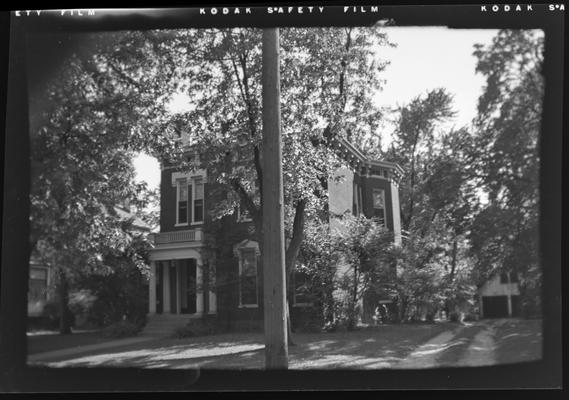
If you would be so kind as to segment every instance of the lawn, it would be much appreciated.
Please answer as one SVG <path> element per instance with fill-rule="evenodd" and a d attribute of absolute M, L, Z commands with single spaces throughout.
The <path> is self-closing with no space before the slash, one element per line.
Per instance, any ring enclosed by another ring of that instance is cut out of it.
<path fill-rule="evenodd" d="M 505 321 L 496 328 L 495 341 L 496 348 L 495 355 L 497 363 L 510 363 L 539 360 L 542 356 L 542 320 L 534 320 L 510 319 Z"/>
<path fill-rule="evenodd" d="M 113 348 L 81 355 L 74 358 L 53 359 L 50 365 L 54 367 L 75 366 L 85 366 L 98 367 L 107 366 L 153 368 L 263 369 L 264 367 L 264 336 L 259 333 L 234 333 L 214 335 L 187 339 L 165 339 Z M 386 325 L 355 332 L 344 332 L 305 334 L 294 334 L 296 345 L 289 347 L 289 368 L 294 369 L 360 368 L 389 368 L 401 361 L 420 343 L 424 342 L 444 331 L 455 328 L 457 324 L 447 323 L 400 325 Z"/>
<path fill-rule="evenodd" d="M 41 331 L 29 332 L 27 338 L 28 354 L 34 354 L 80 346 L 111 341 L 115 339 L 103 337 L 100 331 L 86 330 L 84 331 L 78 330 L 69 335 L 61 335 L 56 331 Z"/>

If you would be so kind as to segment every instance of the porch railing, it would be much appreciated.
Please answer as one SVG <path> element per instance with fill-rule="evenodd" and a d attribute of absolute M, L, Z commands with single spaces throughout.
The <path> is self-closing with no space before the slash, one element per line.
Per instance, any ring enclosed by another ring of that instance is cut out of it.
<path fill-rule="evenodd" d="M 178 231 L 158 233 L 154 234 L 154 244 L 162 244 L 182 242 L 201 241 L 202 239 L 202 230 L 185 230 L 183 231 Z"/>

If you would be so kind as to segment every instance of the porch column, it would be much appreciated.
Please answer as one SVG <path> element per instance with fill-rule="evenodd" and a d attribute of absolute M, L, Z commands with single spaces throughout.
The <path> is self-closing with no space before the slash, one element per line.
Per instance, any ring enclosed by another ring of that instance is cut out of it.
<path fill-rule="evenodd" d="M 170 262 L 165 262 L 163 268 L 163 313 L 171 313 L 170 294 L 170 267 L 169 269 Z"/>
<path fill-rule="evenodd" d="M 155 314 L 156 312 L 156 265 L 155 261 L 151 261 L 150 264 L 150 269 L 149 292 L 149 313 L 151 314 Z"/>
<path fill-rule="evenodd" d="M 216 282 L 215 271 L 216 273 L 215 263 L 212 261 L 210 261 L 209 268 L 209 280 L 208 284 L 209 290 L 209 308 L 208 313 L 213 314 L 217 313 L 216 294 Z"/>
<path fill-rule="evenodd" d="M 176 283 L 176 299 L 177 307 L 176 305 L 177 314 L 181 314 L 181 269 L 180 264 L 177 260 L 174 264 L 175 265 Z"/>
<path fill-rule="evenodd" d="M 196 281 L 197 285 L 196 296 L 196 314 L 200 315 L 204 313 L 204 291 L 203 272 L 203 268 L 201 258 L 196 260 Z"/>
<path fill-rule="evenodd" d="M 508 311 L 508 316 L 511 317 L 512 315 L 512 305 L 511 296 L 509 293 L 507 297 Z"/>

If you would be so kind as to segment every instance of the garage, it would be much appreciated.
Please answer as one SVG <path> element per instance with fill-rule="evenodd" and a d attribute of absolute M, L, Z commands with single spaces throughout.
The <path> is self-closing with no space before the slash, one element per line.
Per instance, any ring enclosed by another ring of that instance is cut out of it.
<path fill-rule="evenodd" d="M 483 314 L 485 318 L 503 318 L 508 317 L 508 301 L 507 296 L 482 296 L 483 310 Z"/>

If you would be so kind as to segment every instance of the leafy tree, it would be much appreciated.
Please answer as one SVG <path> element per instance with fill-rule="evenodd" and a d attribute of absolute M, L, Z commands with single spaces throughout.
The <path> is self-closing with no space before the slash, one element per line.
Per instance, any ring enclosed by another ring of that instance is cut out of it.
<path fill-rule="evenodd" d="M 468 276 L 473 264 L 464 252 L 469 248 L 467 234 L 478 203 L 475 184 L 468 169 L 467 159 L 473 155 L 473 141 L 471 133 L 465 128 L 450 129 L 443 126 L 455 116 L 452 107 L 452 96 L 443 89 L 435 89 L 413 99 L 410 103 L 399 108 L 395 138 L 386 155 L 401 165 L 405 172 L 400 184 L 402 225 L 406 236 L 398 265 L 402 273 L 392 291 L 398 299 L 400 319 L 418 318 L 412 313 L 425 313 L 431 318 L 440 307 L 448 312 L 459 303 L 464 304 L 463 297 L 471 290 L 456 279 L 457 275 Z M 418 286 L 413 282 L 422 282 Z"/>
<path fill-rule="evenodd" d="M 393 234 L 375 220 L 363 216 L 357 217 L 346 214 L 341 219 L 332 221 L 332 234 L 334 246 L 337 256 L 337 288 L 341 289 L 337 293 L 340 303 L 340 317 L 345 318 L 348 330 L 354 329 L 356 325 L 360 306 L 365 294 L 375 289 L 394 275 L 392 270 L 395 266 L 392 262 L 391 254 L 393 250 Z"/>
<path fill-rule="evenodd" d="M 175 147 L 175 138 L 167 135 L 156 136 L 149 133 L 153 117 L 163 114 L 164 105 L 156 100 L 168 87 L 158 75 L 142 74 L 142 70 L 151 70 L 152 60 L 133 62 L 142 59 L 140 51 L 142 42 L 151 45 L 146 34 L 121 33 L 117 34 L 102 34 L 86 37 L 86 43 L 97 43 L 84 51 L 73 52 L 62 64 L 59 70 L 48 82 L 41 96 L 44 100 L 31 109 L 32 128 L 31 143 L 30 237 L 32 254 L 54 269 L 57 276 L 61 315 L 60 332 L 70 333 L 69 289 L 78 275 L 87 271 L 106 271 L 109 266 L 104 256 L 118 249 L 130 255 L 136 265 L 142 265 L 136 252 L 130 252 L 133 240 L 121 217 L 116 214 L 114 206 L 130 202 L 144 209 L 144 199 L 148 193 L 145 185 L 134 185 L 133 151 L 146 150 L 155 154 Z M 138 73 L 135 79 L 124 74 L 124 66 L 129 66 L 133 74 Z"/>
<path fill-rule="evenodd" d="M 377 139 L 376 133 L 380 115 L 372 101 L 373 95 L 380 85 L 378 74 L 386 66 L 372 57 L 374 46 L 387 44 L 386 35 L 375 28 L 348 29 L 330 28 L 289 28 L 281 30 L 281 78 L 284 199 L 287 237 L 286 260 L 287 278 L 290 280 L 303 237 L 305 219 L 320 216 L 327 200 L 326 184 L 328 176 L 340 163 L 323 142 L 325 132 L 336 130 L 339 125 L 354 139 L 366 137 L 370 132 L 374 133 L 369 140 Z M 263 171 L 262 167 L 261 88 L 261 31 L 257 29 L 240 29 L 176 31 L 177 40 L 168 43 L 171 53 L 177 55 L 176 63 L 181 66 L 182 82 L 180 86 L 192 99 L 192 109 L 175 117 L 175 123 L 181 131 L 187 133 L 192 145 L 201 155 L 213 180 L 220 184 L 220 191 L 228 191 L 232 194 L 213 211 L 218 216 L 230 214 L 239 206 L 246 210 L 253 219 L 256 236 L 262 236 L 262 193 Z"/>
<path fill-rule="evenodd" d="M 478 150 L 472 164 L 473 173 L 477 176 L 479 184 L 488 197 L 488 203 L 476 217 L 471 234 L 472 250 L 477 259 L 478 279 L 482 282 L 492 274 L 503 271 L 515 271 L 519 276 L 523 302 L 527 311 L 539 312 L 541 272 L 539 261 L 539 140 L 544 82 L 541 74 L 544 39 L 542 32 L 526 30 L 501 30 L 488 46 L 477 45 L 474 54 L 478 59 L 476 71 L 485 76 L 486 84 L 478 105 L 478 115 L 475 121 L 475 145 Z"/>

